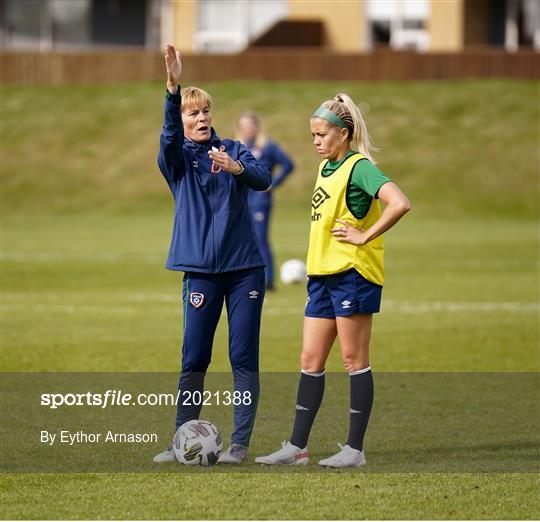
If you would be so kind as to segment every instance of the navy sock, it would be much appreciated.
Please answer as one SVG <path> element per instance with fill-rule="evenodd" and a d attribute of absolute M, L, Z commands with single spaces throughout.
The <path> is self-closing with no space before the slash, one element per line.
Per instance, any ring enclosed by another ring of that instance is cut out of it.
<path fill-rule="evenodd" d="M 324 371 L 317 373 L 309 373 L 302 371 L 299 384 L 297 398 L 296 410 L 293 429 L 290 440 L 291 444 L 303 449 L 307 446 L 309 435 L 315 418 L 323 398 L 325 383 L 325 372 Z"/>
<path fill-rule="evenodd" d="M 374 389 L 372 373 L 369 366 L 364 369 L 349 373 L 350 379 L 350 424 L 347 444 L 353 448 L 359 450 L 363 450 L 363 442 L 369 419 L 372 407 L 374 394 Z"/>

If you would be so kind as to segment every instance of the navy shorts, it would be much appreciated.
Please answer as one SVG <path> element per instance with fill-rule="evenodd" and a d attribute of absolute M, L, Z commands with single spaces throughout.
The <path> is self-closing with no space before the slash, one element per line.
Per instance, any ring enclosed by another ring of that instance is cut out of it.
<path fill-rule="evenodd" d="M 310 276 L 307 287 L 308 294 L 305 312 L 305 317 L 326 318 L 334 318 L 338 316 L 349 316 L 357 314 L 369 314 L 379 312 L 382 292 L 382 287 L 367 280 L 354 269 L 344 272 L 327 276 Z"/>

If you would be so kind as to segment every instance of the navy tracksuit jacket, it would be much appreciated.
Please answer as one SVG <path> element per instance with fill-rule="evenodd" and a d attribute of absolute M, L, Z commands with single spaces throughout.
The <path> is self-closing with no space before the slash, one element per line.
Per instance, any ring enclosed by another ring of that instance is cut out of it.
<path fill-rule="evenodd" d="M 235 391 L 251 393 L 251 403 L 235 406 L 232 442 L 248 446 L 255 416 L 259 391 L 258 363 L 260 322 L 265 288 L 264 262 L 257 246 L 247 202 L 249 189 L 266 190 L 272 181 L 268 169 L 256 161 L 248 149 L 237 141 L 220 139 L 213 129 L 210 141 L 203 143 L 192 142 L 184 137 L 180 111 L 181 95 L 167 92 L 158 159 L 158 164 L 176 201 L 172 238 L 166 268 L 185 272 L 183 284 L 184 330 L 182 353 L 182 370 L 179 381 L 179 389 L 183 392 L 203 391 L 205 372 L 210 364 L 214 333 L 225 301 L 229 324 L 229 356 L 233 372 Z M 219 148 L 223 145 L 231 157 L 242 162 L 245 171 L 236 177 L 226 172 L 211 173 L 211 162 L 207 152 L 213 147 Z M 180 394 L 175 427 L 200 416 L 201 405 L 184 405 Z"/>
<path fill-rule="evenodd" d="M 247 147 L 261 164 L 269 169 L 272 176 L 271 190 L 262 192 L 260 191 L 250 191 L 248 201 L 254 224 L 258 245 L 265 263 L 266 282 L 267 288 L 273 288 L 274 284 L 274 268 L 273 255 L 269 239 L 269 233 L 272 205 L 272 192 L 281 185 L 288 175 L 292 172 L 294 165 L 291 159 L 276 143 L 268 139 L 262 148 L 257 148 L 255 143 L 246 143 Z M 279 168 L 275 175 L 273 171 L 278 165 Z"/>

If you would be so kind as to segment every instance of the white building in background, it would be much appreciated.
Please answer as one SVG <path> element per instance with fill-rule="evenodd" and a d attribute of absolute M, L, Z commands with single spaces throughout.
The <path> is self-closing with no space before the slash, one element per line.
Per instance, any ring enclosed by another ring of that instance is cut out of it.
<path fill-rule="evenodd" d="M 279 21 L 286 18 L 288 14 L 288 0 L 261 0 L 255 1 L 235 0 L 203 0 L 198 3 L 197 29 L 194 36 L 194 50 L 201 52 L 241 52 L 255 39 Z"/>
<path fill-rule="evenodd" d="M 137 0 L 1 0 L 0 5 L 0 35 L 4 50 L 67 50 L 128 47 L 156 49 L 171 41 L 185 52 L 232 53 L 241 52 L 251 45 L 284 46 L 314 46 L 341 52 L 368 52 L 384 48 L 397 50 L 408 49 L 424 52 L 457 52 L 477 47 L 503 48 L 510 52 L 527 48 L 540 50 L 540 0 Z"/>
<path fill-rule="evenodd" d="M 383 1 L 371 0 L 366 0 L 366 16 L 368 23 L 368 47 L 372 49 L 381 45 L 386 45 L 395 50 L 411 49 L 418 51 L 429 51 L 430 35 L 426 27 L 430 16 L 431 1 L 427 0 L 387 0 Z"/>

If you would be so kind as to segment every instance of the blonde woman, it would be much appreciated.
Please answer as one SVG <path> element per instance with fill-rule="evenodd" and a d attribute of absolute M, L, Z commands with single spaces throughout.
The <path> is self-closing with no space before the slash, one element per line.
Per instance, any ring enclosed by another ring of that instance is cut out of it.
<path fill-rule="evenodd" d="M 323 102 L 313 115 L 310 124 L 316 150 L 322 156 L 312 200 L 311 228 L 307 262 L 308 294 L 304 320 L 301 371 L 293 430 L 289 441 L 282 444 L 282 448 L 272 454 L 257 458 L 256 462 L 267 465 L 280 464 L 302 465 L 309 462 L 307 444 L 311 428 L 323 397 L 325 382 L 325 365 L 335 339 L 339 338 L 343 363 L 350 376 L 349 432 L 347 440 L 338 453 L 320 461 L 319 465 L 335 468 L 363 466 L 366 462 L 363 445 L 373 400 L 373 380 L 369 360 L 369 348 L 373 314 L 379 311 L 384 278 L 383 259 L 384 248 L 382 234 L 394 226 L 411 207 L 410 202 L 401 190 L 375 166 L 369 134 L 359 109 L 347 94 L 337 94 L 334 99 Z M 386 205 L 382 212 L 379 199 Z"/>
<path fill-rule="evenodd" d="M 252 217 L 258 245 L 265 262 L 266 290 L 274 290 L 274 268 L 273 255 L 269 237 L 269 232 L 273 202 L 273 193 L 285 180 L 294 168 L 292 160 L 280 146 L 263 134 L 261 120 L 257 113 L 248 110 L 240 116 L 237 122 L 237 132 L 240 140 L 260 163 L 267 167 L 272 176 L 272 185 L 267 191 L 250 191 L 248 198 L 248 204 Z"/>

